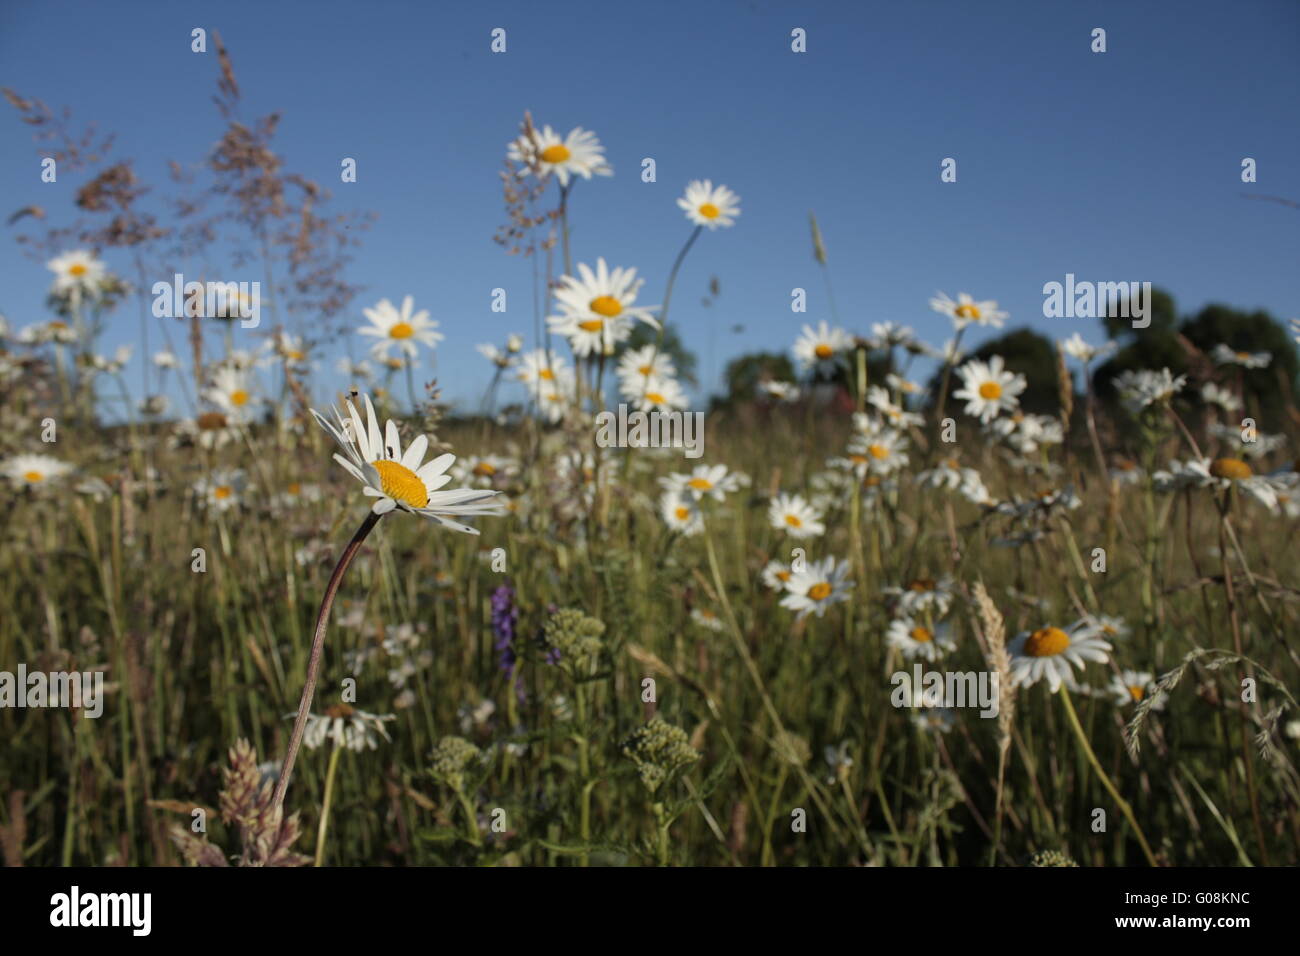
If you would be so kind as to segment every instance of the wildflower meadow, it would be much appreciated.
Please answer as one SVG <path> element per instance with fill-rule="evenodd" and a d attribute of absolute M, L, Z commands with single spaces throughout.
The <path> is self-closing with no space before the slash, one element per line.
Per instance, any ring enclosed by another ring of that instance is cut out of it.
<path fill-rule="evenodd" d="M 782 225 L 784 247 L 812 282 L 776 279 L 780 345 L 746 349 L 726 326 L 756 320 L 729 308 L 728 248 L 771 226 L 762 188 L 734 180 L 705 143 L 674 142 L 670 160 L 613 160 L 653 150 L 603 131 L 602 116 L 514 90 L 515 109 L 482 116 L 498 146 L 478 175 L 499 197 L 489 216 L 429 218 L 507 278 L 480 291 L 478 315 L 457 314 L 425 290 L 459 281 L 443 262 L 426 262 L 431 281 L 374 283 L 355 262 L 386 233 L 349 189 L 381 173 L 357 145 L 306 170 L 280 149 L 273 91 L 245 81 L 241 45 L 212 24 L 191 34 L 188 20 L 176 43 L 208 88 L 209 143 L 178 142 L 171 181 L 146 179 L 104 117 L 44 103 L 38 77 L 7 76 L 5 110 L 33 136 L 24 181 L 7 183 L 9 259 L 46 289 L 39 312 L 0 302 L 0 849 L 8 866 L 1045 867 L 1295 866 L 1300 860 L 1299 563 L 1300 321 L 1243 302 L 1181 303 L 1177 278 L 1049 273 L 1030 291 L 1043 313 L 1025 315 L 999 280 L 925 261 L 930 290 L 889 314 L 843 291 L 880 264 L 840 254 L 851 214 L 828 203 Z M 485 58 L 529 43 L 510 23 L 473 35 Z M 772 37 L 773 56 L 801 57 L 795 19 Z M 645 187 L 634 216 L 608 212 L 615 189 Z M 1251 215 L 1293 216 L 1284 205 L 1231 200 Z M 702 322 L 724 341 L 702 366 Z M 1224 190 L 1253 188 L 1232 163 Z M 929 189 L 949 189 L 937 154 Z"/>

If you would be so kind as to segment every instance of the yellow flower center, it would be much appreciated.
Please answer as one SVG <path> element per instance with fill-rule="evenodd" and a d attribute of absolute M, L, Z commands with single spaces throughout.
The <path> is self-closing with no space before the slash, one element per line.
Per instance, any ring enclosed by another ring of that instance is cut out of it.
<path fill-rule="evenodd" d="M 26 481 L 30 483 L 37 483 L 43 480 L 45 476 L 42 472 L 34 470 L 29 470 L 22 475 Z"/>
<path fill-rule="evenodd" d="M 944 465 L 951 470 L 959 470 L 960 466 L 956 458 L 949 458 L 944 461 Z"/>
<path fill-rule="evenodd" d="M 68 268 L 69 274 L 76 277 L 79 277 L 87 273 L 88 269 L 87 266 L 81 263 L 75 263 Z"/>
<path fill-rule="evenodd" d="M 1210 474 L 1219 478 L 1233 480 L 1244 480 L 1253 476 L 1252 468 L 1242 460 L 1231 458 L 1220 458 L 1213 461 L 1209 469 Z"/>
<path fill-rule="evenodd" d="M 718 218 L 720 211 L 717 206 L 711 203 L 703 203 L 697 208 L 700 215 L 706 218 L 711 219 Z"/>
<path fill-rule="evenodd" d="M 422 508 L 428 503 L 428 493 L 425 484 L 414 472 L 397 462 L 383 459 L 372 463 L 380 478 L 381 488 L 386 495 L 413 508 Z"/>
<path fill-rule="evenodd" d="M 678 506 L 674 513 L 678 520 L 684 521 L 689 517 L 690 513 L 689 509 L 683 506 Z"/>
<path fill-rule="evenodd" d="M 824 360 L 831 358 L 835 352 L 830 345 L 824 344 L 819 344 L 814 348 L 814 353 L 817 358 Z"/>
<path fill-rule="evenodd" d="M 988 381 L 979 385 L 978 390 L 979 396 L 987 400 L 995 400 L 1001 397 L 1002 393 L 1002 388 L 1000 384 L 996 382 Z"/>
<path fill-rule="evenodd" d="M 496 474 L 496 468 L 491 464 L 487 462 L 480 462 L 473 468 L 473 475 L 490 477 Z"/>
<path fill-rule="evenodd" d="M 955 315 L 961 318 L 976 320 L 980 318 L 982 313 L 978 307 L 972 303 L 965 303 L 958 306 L 955 310 Z"/>
<path fill-rule="evenodd" d="M 1145 688 L 1139 685 L 1131 685 L 1127 688 L 1130 695 L 1135 702 L 1140 702 L 1143 698 L 1145 694 Z"/>
<path fill-rule="evenodd" d="M 889 448 L 880 444 L 871 444 L 868 448 L 869 455 L 878 460 L 882 460 L 888 458 L 890 454 Z"/>
<path fill-rule="evenodd" d="M 656 392 L 647 392 L 645 398 L 650 402 L 657 405 L 666 403 L 666 398 L 663 394 Z"/>
<path fill-rule="evenodd" d="M 785 516 L 785 523 L 790 526 L 797 528 L 802 527 L 803 521 L 796 515 L 790 514 Z"/>
<path fill-rule="evenodd" d="M 237 407 L 241 407 L 248 403 L 250 396 L 245 390 L 236 389 L 230 393 L 229 398 L 231 404 Z"/>
<path fill-rule="evenodd" d="M 831 594 L 832 588 L 828 582 L 818 582 L 811 587 L 808 591 L 808 596 L 815 600 L 820 601 L 825 599 Z"/>
<path fill-rule="evenodd" d="M 227 423 L 225 416 L 218 412 L 210 412 L 200 415 L 196 420 L 196 424 L 199 430 L 204 431 L 220 430 L 226 427 Z"/>
<path fill-rule="evenodd" d="M 558 143 L 545 148 L 540 154 L 542 161 L 553 164 L 561 163 L 569 159 L 571 155 L 570 150 L 564 145 Z"/>
<path fill-rule="evenodd" d="M 233 493 L 233 489 L 227 485 L 220 485 L 213 489 L 213 497 L 219 500 L 223 500 L 231 497 Z"/>
<path fill-rule="evenodd" d="M 645 376 L 649 376 L 652 372 L 652 367 L 647 364 L 638 367 L 638 371 L 641 375 Z"/>
<path fill-rule="evenodd" d="M 325 711 L 325 715 L 332 719 L 351 717 L 354 713 L 354 708 L 345 703 L 339 703 L 329 707 Z"/>
<path fill-rule="evenodd" d="M 933 637 L 933 633 L 928 629 L 922 626 L 916 626 L 909 631 L 909 635 L 913 641 L 920 643 L 924 643 L 932 641 Z"/>
<path fill-rule="evenodd" d="M 599 332 L 603 327 L 604 319 L 591 319 L 578 323 L 580 329 L 587 332 L 592 333 Z"/>
<path fill-rule="evenodd" d="M 301 485 L 297 482 L 291 482 L 287 487 L 287 493 L 293 496 L 298 496 L 301 492 Z"/>
<path fill-rule="evenodd" d="M 709 480 L 699 477 L 691 479 L 687 482 L 688 486 L 696 490 L 704 491 L 712 489 L 713 485 Z"/>
<path fill-rule="evenodd" d="M 555 377 L 554 372 L 548 368 L 541 368 L 538 373 L 539 378 L 546 380 L 553 380 Z"/>
<path fill-rule="evenodd" d="M 1251 354 L 1247 352 L 1242 351 L 1236 353 L 1236 357 L 1240 360 L 1248 360 L 1252 358 Z"/>
<path fill-rule="evenodd" d="M 792 576 L 792 572 L 786 570 L 776 571 L 776 578 L 783 582 L 788 582 Z"/>
<path fill-rule="evenodd" d="M 399 322 L 390 327 L 389 334 L 390 338 L 402 340 L 414 336 L 414 329 L 411 324 L 404 322 Z"/>
<path fill-rule="evenodd" d="M 603 295 L 590 300 L 589 307 L 592 311 L 602 316 L 611 318 L 620 315 L 623 310 L 622 303 L 615 297 L 608 295 Z"/>
<path fill-rule="evenodd" d="M 1028 638 L 1024 646 L 1024 653 L 1029 656 L 1037 657 L 1057 656 L 1070 646 L 1070 638 L 1062 629 L 1055 627 L 1045 627 L 1034 631 Z"/>
<path fill-rule="evenodd" d="M 919 593 L 933 591 L 936 587 L 936 583 L 933 579 L 924 578 L 915 580 L 909 584 L 909 590 Z"/>

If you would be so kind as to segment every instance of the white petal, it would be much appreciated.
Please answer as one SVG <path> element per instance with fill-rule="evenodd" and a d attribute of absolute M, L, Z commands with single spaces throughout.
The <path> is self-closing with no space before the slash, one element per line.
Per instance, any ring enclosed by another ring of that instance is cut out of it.
<path fill-rule="evenodd" d="M 418 435 L 411 443 L 402 457 L 400 463 L 408 469 L 414 472 L 419 468 L 429 441 L 425 435 Z"/>

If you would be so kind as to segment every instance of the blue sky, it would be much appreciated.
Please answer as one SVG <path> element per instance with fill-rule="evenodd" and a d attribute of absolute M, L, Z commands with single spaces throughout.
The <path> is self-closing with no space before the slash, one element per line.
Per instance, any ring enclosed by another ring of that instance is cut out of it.
<path fill-rule="evenodd" d="M 497 176 L 504 150 L 525 108 L 542 124 L 594 129 L 605 145 L 616 176 L 579 183 L 572 200 L 574 257 L 636 267 L 647 280 L 643 300 L 659 303 L 670 263 L 690 230 L 674 201 L 693 177 L 726 183 L 742 196 L 743 214 L 734 228 L 702 236 L 682 271 L 672 313 L 711 388 L 727 359 L 745 350 L 788 350 L 802 323 L 830 317 L 808 236 L 808 212 L 816 211 L 827 243 L 841 321 L 856 332 L 885 319 L 909 324 L 932 343 L 950 335 L 948 322 L 926 306 L 936 289 L 998 299 L 1014 326 L 1027 323 L 1054 336 L 1101 334 L 1092 320 L 1042 318 L 1042 285 L 1052 280 L 1150 281 L 1173 292 L 1183 312 L 1215 300 L 1289 317 L 1300 313 L 1299 210 L 1240 198 L 1246 192 L 1300 199 L 1300 4 L 1293 2 L 997 3 L 559 2 L 555 3 L 241 2 L 114 3 L 7 0 L 0 8 L 0 82 L 118 133 L 115 157 L 133 157 L 139 176 L 164 188 L 167 161 L 197 162 L 222 130 L 210 98 L 217 73 L 216 55 L 190 52 L 191 28 L 218 29 L 230 48 L 248 116 L 283 113 L 276 144 L 288 167 L 331 188 L 336 209 L 366 209 L 379 214 L 347 275 L 365 289 L 356 307 L 409 294 L 443 324 L 437 372 L 448 397 L 475 404 L 490 376 L 474 345 L 533 330 L 530 267 L 491 242 L 503 215 Z M 8 212 L 33 202 L 66 220 L 77 180 L 42 185 L 30 131 L 0 103 L 0 178 Z M 41 320 L 48 272 L 21 256 L 8 226 L 0 261 L 0 309 L 14 326 Z M 139 314 L 132 305 L 114 317 L 103 345 L 138 342 Z M 355 336 L 326 352 L 321 385 L 332 385 L 333 358 L 350 346 L 358 358 L 368 341 Z M 338 182 L 344 156 L 358 159 L 358 183 Z M 793 287 L 809 290 L 807 315 L 789 311 Z M 699 303 L 714 274 L 723 292 L 712 309 Z M 1259 183 L 1240 183 L 1240 162 L 1257 159 Z M 488 51 L 494 27 L 507 29 L 508 53 Z M 958 182 L 940 183 L 942 158 L 958 160 Z M 790 52 L 790 30 L 806 29 L 808 53 Z M 1092 28 L 1107 29 L 1107 53 L 1089 51 Z M 495 286 L 509 293 L 505 315 L 488 309 Z M 642 183 L 640 162 L 654 157 L 659 181 Z M 127 381 L 138 388 L 138 355 Z"/>

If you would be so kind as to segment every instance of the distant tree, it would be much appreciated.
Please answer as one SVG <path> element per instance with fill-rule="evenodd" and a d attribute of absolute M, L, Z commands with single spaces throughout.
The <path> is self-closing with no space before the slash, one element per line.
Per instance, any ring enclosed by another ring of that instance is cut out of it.
<path fill-rule="evenodd" d="M 726 391 L 725 401 L 729 403 L 755 400 L 759 383 L 766 379 L 790 382 L 795 381 L 796 377 L 792 362 L 786 353 L 759 352 L 741 355 L 729 362 L 724 372 Z"/>
<path fill-rule="evenodd" d="M 1108 332 L 1122 345 L 1117 353 L 1094 371 L 1093 382 L 1098 395 L 1104 402 L 1115 402 L 1114 379 L 1128 370 L 1169 368 L 1175 375 L 1189 375 L 1189 386 L 1180 399 L 1185 405 L 1199 405 L 1198 384 L 1212 380 L 1242 388 L 1248 411 L 1277 427 L 1295 397 L 1300 363 L 1295 346 L 1283 325 L 1263 310 L 1248 312 L 1217 304 L 1208 305 L 1195 315 L 1178 321 L 1173 297 L 1162 290 L 1153 290 L 1152 324 L 1146 329 L 1132 329 L 1130 318 L 1108 317 L 1103 320 Z M 1269 352 L 1273 358 L 1267 368 L 1251 370 L 1216 365 L 1211 354 L 1220 343 L 1240 352 Z"/>

